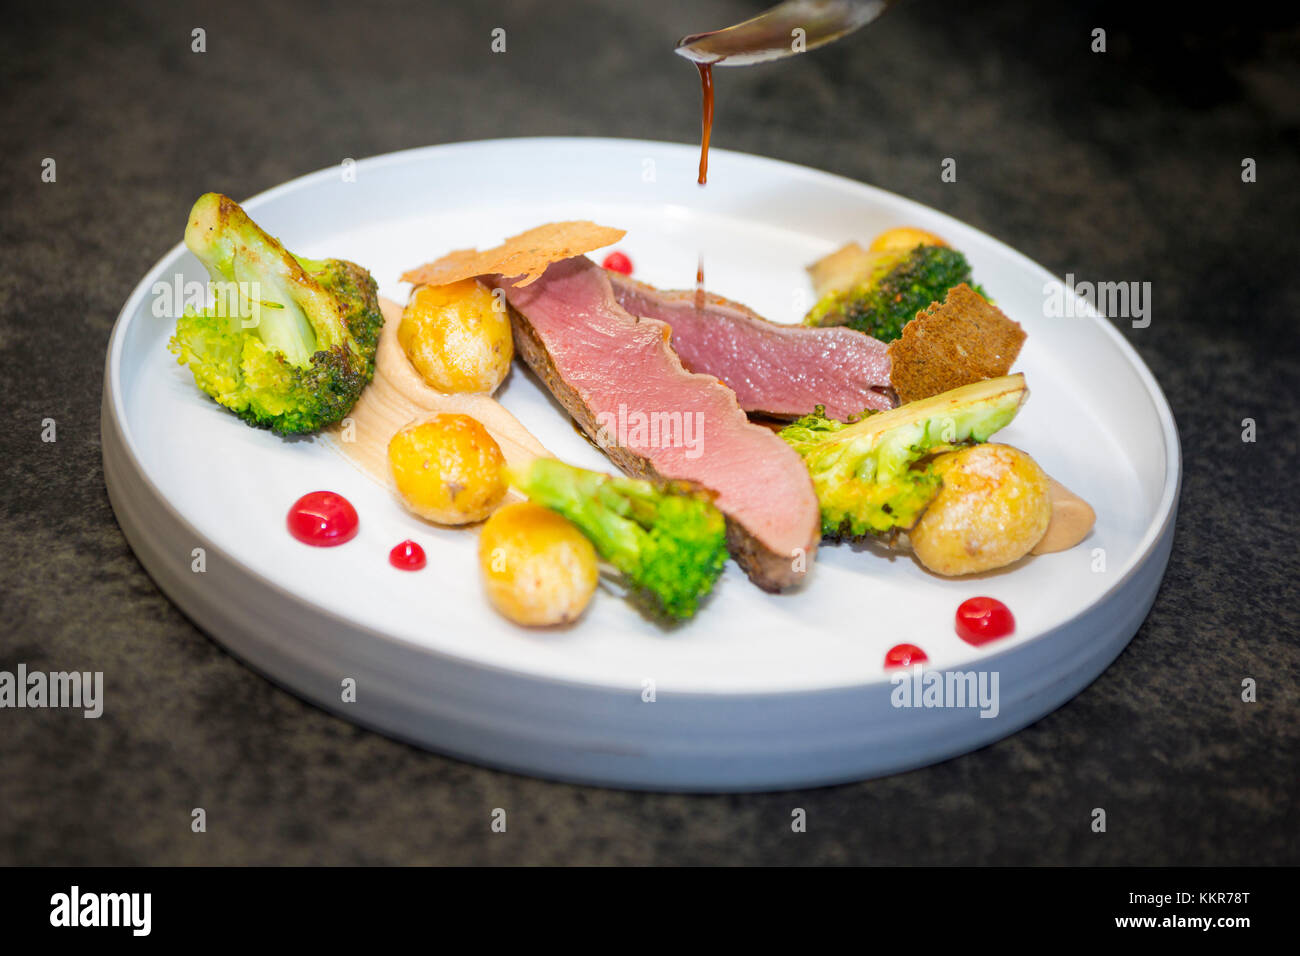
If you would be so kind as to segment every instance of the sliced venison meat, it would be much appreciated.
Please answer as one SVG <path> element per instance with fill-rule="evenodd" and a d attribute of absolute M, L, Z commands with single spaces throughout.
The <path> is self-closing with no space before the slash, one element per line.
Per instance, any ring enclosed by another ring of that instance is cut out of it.
<path fill-rule="evenodd" d="M 503 289 L 510 307 L 516 350 L 593 440 L 627 473 L 640 477 L 690 480 L 716 493 L 716 504 L 727 518 L 729 550 L 753 581 L 766 590 L 776 591 L 799 582 L 810 563 L 820 536 L 818 503 L 807 470 L 796 453 L 770 430 L 750 423 L 730 390 L 711 376 L 689 372 L 668 345 L 670 329 L 663 321 L 631 315 L 616 301 L 608 273 L 583 256 L 552 263 L 540 278 L 523 287 L 497 276 L 486 280 Z"/>
<path fill-rule="evenodd" d="M 890 387 L 891 363 L 887 345 L 847 327 L 813 327 L 784 325 L 768 321 L 744 306 L 712 294 L 705 295 L 697 307 L 695 291 L 663 291 L 612 272 L 610 278 L 617 301 L 629 314 L 661 320 L 672 328 L 671 346 L 688 370 L 717 377 L 733 390 L 742 409 L 781 418 L 792 418 L 811 413 L 817 405 L 825 406 L 826 414 L 842 421 L 861 415 L 864 409 L 885 410 L 895 405 Z"/>

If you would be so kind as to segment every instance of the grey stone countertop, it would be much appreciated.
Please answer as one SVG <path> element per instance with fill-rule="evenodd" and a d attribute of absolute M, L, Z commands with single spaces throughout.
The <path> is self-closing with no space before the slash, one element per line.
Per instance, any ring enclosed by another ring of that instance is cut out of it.
<path fill-rule="evenodd" d="M 143 572 L 114 521 L 103 482 L 98 422 L 105 348 L 115 316 L 136 281 L 180 236 L 190 203 L 210 188 L 243 198 L 317 168 L 412 146 L 507 135 L 600 135 L 697 142 L 698 78 L 668 50 L 679 35 L 751 16 L 760 2 L 261 3 L 68 5 L 56 0 L 10 9 L 1 39 L 0 381 L 7 425 L 0 431 L 0 668 L 104 670 L 112 704 L 98 721 L 60 711 L 0 710 L 0 863 L 197 864 L 276 863 L 757 863 L 1236 864 L 1300 862 L 1296 785 L 1300 738 L 1297 522 L 1290 500 L 1297 461 L 1297 223 L 1300 219 L 1300 31 L 1283 12 L 1183 31 L 1158 17 L 1135 21 L 1131 4 L 910 0 L 855 37 L 788 63 L 731 71 L 719 79 L 715 145 L 823 168 L 909 196 L 990 232 L 1060 275 L 1152 283 L 1150 327 L 1117 326 L 1155 372 L 1177 416 L 1185 458 L 1180 517 L 1169 571 L 1149 619 L 1115 664 L 1070 703 L 1006 740 L 936 766 L 859 784 L 768 795 L 655 795 L 558 784 L 480 768 L 395 742 L 314 708 L 249 670 L 194 628 Z M 493 807 L 510 808 L 506 835 L 488 828 Z M 942 158 L 959 158 L 958 182 L 940 181 Z M 207 833 L 191 833 L 190 809 L 207 809 Z M 791 832 L 791 808 L 807 810 L 807 833 Z M 507 30 L 507 53 L 489 52 L 495 27 Z M 1106 833 L 1091 830 L 1092 807 L 1108 810 Z M 57 442 L 41 441 L 43 419 L 57 420 Z M 191 52 L 193 29 L 206 30 L 206 53 Z M 56 159 L 57 181 L 42 182 L 43 159 Z M 1242 182 L 1243 158 L 1256 160 L 1256 182 Z M 1240 699 L 1246 677 L 1257 682 L 1257 702 Z M 1090 50 L 1096 27 L 1106 29 L 1106 52 Z M 1256 422 L 1257 441 L 1242 441 L 1243 419 Z"/>

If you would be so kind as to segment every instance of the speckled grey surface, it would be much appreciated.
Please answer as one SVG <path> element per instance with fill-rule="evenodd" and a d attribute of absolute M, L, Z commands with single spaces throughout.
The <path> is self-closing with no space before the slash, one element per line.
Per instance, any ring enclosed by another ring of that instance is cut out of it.
<path fill-rule="evenodd" d="M 97 722 L 62 711 L 0 710 L 0 863 L 1255 863 L 1300 862 L 1296 789 L 1300 744 L 1300 663 L 1294 477 L 1297 460 L 1297 258 L 1300 36 L 1294 23 L 1133 23 L 1126 4 L 962 4 L 954 0 L 910 0 L 860 36 L 792 63 L 727 73 L 719 83 L 715 144 L 808 164 L 882 186 L 942 209 L 1010 243 L 1058 274 L 1153 283 L 1152 325 L 1123 331 L 1161 381 L 1179 422 L 1186 461 L 1178 534 L 1167 578 L 1149 619 L 1115 665 L 1071 703 L 1010 739 L 935 767 L 860 784 L 797 793 L 713 797 L 641 794 L 559 785 L 481 769 L 390 741 L 310 707 L 251 672 L 194 629 L 145 576 L 116 527 L 103 486 L 98 429 L 103 353 L 116 312 L 141 274 L 179 238 L 188 204 L 207 188 L 243 197 L 344 158 L 457 139 L 536 134 L 616 135 L 693 142 L 698 130 L 696 74 L 667 52 L 676 35 L 741 19 L 759 3 L 333 3 L 28 5 L 8 11 L 1 40 L 0 383 L 7 426 L 0 430 L 0 668 L 104 670 L 110 704 Z M 507 54 L 489 54 L 490 30 L 507 29 Z M 939 161 L 958 158 L 958 183 L 940 182 Z M 508 808 L 508 833 L 489 831 L 492 808 Z M 1107 28 L 1108 53 L 1089 52 L 1091 29 Z M 190 808 L 207 809 L 207 833 L 190 832 Z M 807 833 L 791 833 L 791 808 L 807 809 Z M 1258 160 L 1258 182 L 1241 182 L 1242 157 Z M 1258 681 L 1258 702 L 1240 701 L 1242 678 Z M 57 159 L 57 183 L 40 182 L 43 158 Z M 1094 806 L 1109 813 L 1104 835 L 1089 829 Z M 207 53 L 190 52 L 193 28 L 207 30 Z M 57 442 L 40 441 L 42 419 L 57 420 Z M 1258 442 L 1241 442 L 1244 417 L 1256 419 Z"/>

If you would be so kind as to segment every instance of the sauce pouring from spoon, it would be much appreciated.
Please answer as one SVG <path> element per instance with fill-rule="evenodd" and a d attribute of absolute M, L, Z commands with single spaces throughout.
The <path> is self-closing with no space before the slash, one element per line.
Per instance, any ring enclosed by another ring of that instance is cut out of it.
<path fill-rule="evenodd" d="M 852 32 L 874 20 L 896 0 L 785 0 L 762 14 L 727 28 L 688 35 L 677 42 L 675 52 L 694 63 L 699 71 L 702 94 L 702 138 L 698 183 L 703 186 L 707 181 L 708 157 L 714 106 L 712 71 L 713 66 L 743 66 L 780 59 L 820 47 Z"/>
<path fill-rule="evenodd" d="M 712 70 L 715 65 L 740 66 L 780 59 L 820 47 L 852 32 L 875 19 L 896 0 L 785 0 L 762 14 L 727 28 L 688 35 L 678 42 L 675 52 L 694 63 L 698 70 L 701 83 L 701 148 L 697 183 L 703 187 L 707 182 L 709 150 L 714 111 Z M 705 301 L 703 256 L 701 252 L 696 275 L 695 308 L 702 309 Z"/>

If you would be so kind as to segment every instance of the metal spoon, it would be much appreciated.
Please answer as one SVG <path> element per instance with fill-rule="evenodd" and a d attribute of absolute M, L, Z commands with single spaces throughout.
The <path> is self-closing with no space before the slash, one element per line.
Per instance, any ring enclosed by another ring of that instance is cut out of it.
<path fill-rule="evenodd" d="M 840 38 L 874 20 L 896 0 L 785 0 L 762 14 L 731 27 L 687 36 L 678 42 L 674 52 L 700 65 L 743 66 L 782 58 L 819 47 Z M 795 30 L 803 30 L 801 37 Z"/>

